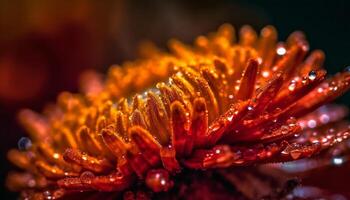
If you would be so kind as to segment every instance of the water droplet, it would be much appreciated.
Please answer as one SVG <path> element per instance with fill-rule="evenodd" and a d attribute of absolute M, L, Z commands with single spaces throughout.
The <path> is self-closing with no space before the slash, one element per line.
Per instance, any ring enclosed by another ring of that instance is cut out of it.
<path fill-rule="evenodd" d="M 319 144 L 321 142 L 319 140 L 315 139 L 311 141 L 313 144 Z"/>
<path fill-rule="evenodd" d="M 261 65 L 263 61 L 264 60 L 260 57 L 258 57 L 257 60 L 259 65 Z"/>
<path fill-rule="evenodd" d="M 339 165 L 343 164 L 344 161 L 343 158 L 336 157 L 332 159 L 333 164 L 335 165 Z"/>
<path fill-rule="evenodd" d="M 307 123 L 308 127 L 311 128 L 315 128 L 317 124 L 315 120 L 311 119 L 313 120 L 309 120 Z"/>
<path fill-rule="evenodd" d="M 288 88 L 290 91 L 294 91 L 294 90 L 296 86 L 296 85 L 295 81 L 292 81 L 290 85 L 289 84 Z"/>
<path fill-rule="evenodd" d="M 269 77 L 270 74 L 269 71 L 263 71 L 262 74 L 263 77 L 265 78 Z"/>
<path fill-rule="evenodd" d="M 286 49 L 283 47 L 278 47 L 276 51 L 277 54 L 281 56 L 285 54 L 286 53 Z"/>
<path fill-rule="evenodd" d="M 221 150 L 220 149 L 216 149 L 215 152 L 216 154 L 220 154 L 221 152 Z"/>
<path fill-rule="evenodd" d="M 44 191 L 43 194 L 44 198 L 49 200 L 52 199 L 52 195 L 50 191 Z"/>
<path fill-rule="evenodd" d="M 281 130 L 282 134 L 285 134 L 289 132 L 289 127 L 285 125 L 283 125 L 282 127 L 281 125 Z"/>
<path fill-rule="evenodd" d="M 54 159 L 57 159 L 61 156 L 57 153 L 54 153 L 53 156 Z"/>
<path fill-rule="evenodd" d="M 83 154 L 82 159 L 86 161 L 88 159 L 86 155 L 84 155 Z"/>
<path fill-rule="evenodd" d="M 232 121 L 233 117 L 233 115 L 231 115 L 227 117 L 227 119 L 230 123 Z"/>
<path fill-rule="evenodd" d="M 220 129 L 221 127 L 222 126 L 218 123 L 217 123 L 213 124 L 213 125 L 209 127 L 209 130 L 214 132 Z"/>
<path fill-rule="evenodd" d="M 247 108 L 250 112 L 251 110 L 252 112 L 253 108 L 252 106 L 248 106 Z"/>
<path fill-rule="evenodd" d="M 28 150 L 32 145 L 32 143 L 30 139 L 26 137 L 21 137 L 18 142 L 18 149 L 22 151 Z"/>
<path fill-rule="evenodd" d="M 272 67 L 272 71 L 275 72 L 279 69 L 277 65 L 275 65 Z"/>
<path fill-rule="evenodd" d="M 239 150 L 238 150 L 233 153 L 235 160 L 243 158 L 242 157 L 242 152 Z"/>
<path fill-rule="evenodd" d="M 327 131 L 332 134 L 335 132 L 335 129 L 333 128 L 331 128 Z"/>
<path fill-rule="evenodd" d="M 165 184 L 166 186 L 166 180 L 165 179 L 161 179 L 160 184 L 164 186 Z"/>
<path fill-rule="evenodd" d="M 183 76 L 182 72 L 177 72 L 176 75 L 179 76 Z"/>
<path fill-rule="evenodd" d="M 28 182 L 28 187 L 35 187 L 36 183 L 37 182 L 33 179 L 30 179 Z"/>
<path fill-rule="evenodd" d="M 308 78 L 311 80 L 315 80 L 317 75 L 315 71 L 310 71 L 308 75 Z"/>
<path fill-rule="evenodd" d="M 300 157 L 301 153 L 302 152 L 298 150 L 294 150 L 290 152 L 291 157 L 294 159 L 298 159 Z"/>
<path fill-rule="evenodd" d="M 330 118 L 327 114 L 322 114 L 320 117 L 320 119 L 321 123 L 325 124 L 329 122 Z"/>
<path fill-rule="evenodd" d="M 81 181 L 85 183 L 86 184 L 92 183 L 91 182 L 92 180 L 95 176 L 92 172 L 88 171 L 84 171 L 86 172 L 83 172 L 80 176 Z"/>
<path fill-rule="evenodd" d="M 163 191 L 167 191 L 169 187 L 171 182 L 169 179 L 169 174 L 164 170 L 158 169 L 160 170 L 152 170 L 147 173 L 146 182 L 147 186 L 151 188 L 154 191 L 158 192 Z"/>
<path fill-rule="evenodd" d="M 350 65 L 348 66 L 344 69 L 344 72 L 350 72 Z"/>
<path fill-rule="evenodd" d="M 281 154 L 288 155 L 289 153 L 286 149 L 282 151 Z"/>

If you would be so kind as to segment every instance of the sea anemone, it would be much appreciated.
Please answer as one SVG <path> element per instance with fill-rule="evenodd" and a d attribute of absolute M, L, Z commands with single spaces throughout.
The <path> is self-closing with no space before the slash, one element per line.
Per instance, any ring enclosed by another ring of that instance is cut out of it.
<path fill-rule="evenodd" d="M 41 115 L 28 109 L 19 112 L 19 119 L 31 137 L 19 140 L 19 149 L 9 150 L 8 159 L 23 171 L 9 173 L 6 184 L 11 190 L 20 191 L 23 199 L 57 199 L 77 196 L 94 199 L 108 198 L 143 199 L 153 198 L 172 199 L 180 198 L 193 199 L 200 193 L 208 198 L 239 199 L 253 199 L 265 196 L 278 199 L 290 194 L 297 182 L 289 182 L 278 184 L 270 178 L 270 184 L 262 184 L 257 174 L 268 174 L 269 169 L 261 170 L 258 166 L 273 169 L 267 163 L 278 163 L 308 158 L 317 154 L 323 159 L 344 158 L 349 149 L 344 142 L 349 136 L 349 123 L 341 120 L 348 113 L 345 107 L 334 105 L 324 105 L 341 95 L 350 87 L 350 74 L 349 69 L 328 78 L 323 67 L 324 53 L 318 49 L 308 54 L 309 46 L 302 32 L 293 32 L 285 42 L 278 42 L 275 27 L 267 26 L 262 29 L 260 36 L 249 26 L 241 27 L 237 41 L 234 29 L 231 25 L 224 24 L 214 33 L 196 38 L 192 47 L 175 40 L 169 42 L 170 53 L 162 51 L 150 43 L 142 44 L 140 50 L 140 59 L 117 66 L 112 66 L 104 79 L 92 72 L 85 74 L 82 83 L 82 90 L 80 94 L 60 93 L 56 104 L 47 106 Z M 215 190 L 222 191 L 226 181 L 233 185 L 231 192 L 211 192 Z M 225 180 L 217 181 L 219 175 Z M 319 160 L 314 168 L 321 165 Z"/>

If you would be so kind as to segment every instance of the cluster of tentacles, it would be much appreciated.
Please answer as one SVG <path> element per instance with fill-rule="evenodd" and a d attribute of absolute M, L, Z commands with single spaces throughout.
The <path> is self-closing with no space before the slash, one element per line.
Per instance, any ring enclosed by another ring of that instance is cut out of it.
<path fill-rule="evenodd" d="M 95 195 L 116 197 L 121 196 L 127 199 L 149 199 L 153 194 L 170 190 L 186 178 L 178 178 L 192 170 L 196 173 L 218 173 L 235 183 L 243 199 L 255 197 L 249 195 L 244 198 L 244 187 L 239 186 L 240 179 L 222 169 L 212 171 L 208 169 L 226 168 L 252 169 L 248 165 L 290 161 L 310 157 L 347 139 L 350 135 L 348 122 L 338 122 L 346 115 L 347 109 L 336 105 L 324 106 L 315 112 L 314 110 L 341 95 L 350 87 L 350 71 L 346 70 L 326 79 L 326 72 L 322 67 L 324 56 L 321 50 L 316 50 L 307 55 L 309 47 L 304 35 L 299 32 L 292 33 L 285 42 L 278 42 L 276 30 L 270 26 L 263 28 L 259 37 L 250 26 L 241 27 L 238 41 L 232 26 L 225 24 L 219 28 L 217 32 L 197 38 L 193 46 L 188 46 L 176 40 L 169 41 L 171 54 L 160 50 L 146 42 L 140 49 L 141 59 L 131 62 L 127 62 L 121 66 L 112 66 L 104 79 L 93 73 L 84 76 L 81 94 L 62 93 L 58 98 L 57 104 L 47 106 L 41 115 L 29 110 L 23 110 L 18 117 L 30 135 L 31 140 L 24 138 L 20 141 L 20 150 L 14 149 L 9 152 L 8 156 L 11 161 L 24 171 L 10 173 L 7 180 L 7 186 L 13 190 L 22 191 L 22 197 L 28 199 L 55 199 L 76 194 L 98 199 Z M 335 155 L 324 154 L 330 159 Z M 194 174 L 187 174 L 190 178 Z"/>

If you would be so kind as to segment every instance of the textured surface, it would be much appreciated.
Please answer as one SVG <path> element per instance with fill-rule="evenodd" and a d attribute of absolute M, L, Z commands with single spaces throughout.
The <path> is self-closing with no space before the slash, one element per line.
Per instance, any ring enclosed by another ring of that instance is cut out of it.
<path fill-rule="evenodd" d="M 292 33 L 286 42 L 277 42 L 277 31 L 271 26 L 264 27 L 259 36 L 248 26 L 243 27 L 239 32 L 237 39 L 233 27 L 226 24 L 219 28 L 217 32 L 196 38 L 194 46 L 188 46 L 176 40 L 169 41 L 170 53 L 164 52 L 149 44 L 144 44 L 141 48 L 141 58 L 136 61 L 124 63 L 122 67 L 117 66 L 111 67 L 105 81 L 100 80 L 92 74 L 90 80 L 84 86 L 81 94 L 61 93 L 55 105 L 48 106 L 41 115 L 29 110 L 23 110 L 20 115 L 20 120 L 30 135 L 31 140 L 24 140 L 19 144 L 22 151 L 14 150 L 9 151 L 9 160 L 26 171 L 21 173 L 11 173 L 8 178 L 8 187 L 14 190 L 21 190 L 24 197 L 37 199 L 48 198 L 56 198 L 78 191 L 90 191 L 123 192 L 137 185 L 144 185 L 154 192 L 168 191 L 177 184 L 172 179 L 187 169 L 201 169 L 226 168 L 234 166 L 246 166 L 259 163 L 290 161 L 312 156 L 348 138 L 350 125 L 346 122 L 339 122 L 346 114 L 346 108 L 332 105 L 313 112 L 315 109 L 341 95 L 349 88 L 350 72 L 345 71 L 325 80 L 326 72 L 322 67 L 324 55 L 319 49 L 308 54 L 308 44 L 303 34 L 299 32 Z M 129 193 L 125 193 L 124 198 L 128 198 Z"/>

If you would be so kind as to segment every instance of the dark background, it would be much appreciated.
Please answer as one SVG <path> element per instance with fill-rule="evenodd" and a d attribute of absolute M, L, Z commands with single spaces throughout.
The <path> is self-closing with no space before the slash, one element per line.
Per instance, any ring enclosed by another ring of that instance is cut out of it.
<path fill-rule="evenodd" d="M 187 42 L 192 42 L 195 36 L 215 30 L 220 24 L 228 22 L 234 25 L 236 29 L 245 24 L 249 24 L 259 31 L 265 25 L 272 24 L 277 28 L 280 40 L 284 40 L 292 31 L 301 30 L 305 32 L 311 45 L 311 49 L 323 49 L 326 54 L 325 68 L 332 74 L 341 70 L 350 64 L 349 50 L 350 46 L 350 2 L 343 0 L 320 0 L 316 1 L 300 0 L 289 1 L 281 0 L 259 0 L 255 1 L 243 0 L 191 1 L 159 0 L 149 1 L 131 0 L 104 1 L 82 0 L 64 1 L 26 0 L 20 1 L 0 0 L 0 132 L 1 136 L 0 147 L 1 156 L 0 171 L 1 199 L 15 199 L 15 194 L 8 192 L 4 186 L 4 178 L 7 172 L 13 167 L 7 162 L 6 153 L 9 148 L 17 147 L 17 140 L 25 134 L 16 121 L 16 114 L 18 109 L 26 107 L 39 111 L 46 102 L 53 102 L 58 93 L 64 90 L 77 91 L 78 85 L 78 76 L 83 70 L 93 69 L 104 73 L 111 64 L 120 64 L 125 60 L 135 58 L 137 44 L 144 39 L 150 39 L 164 48 L 168 39 L 175 37 Z M 337 176 L 328 177 L 324 175 L 329 184 L 323 187 L 335 187 L 332 182 L 337 183 Z M 340 103 L 349 105 L 350 93 L 337 100 Z M 349 174 L 349 170 L 344 171 Z"/>

